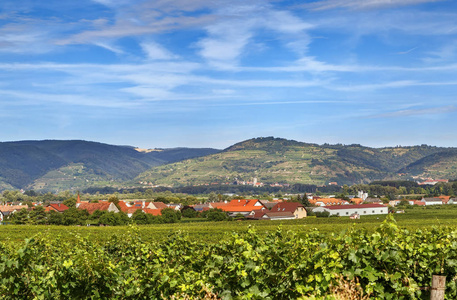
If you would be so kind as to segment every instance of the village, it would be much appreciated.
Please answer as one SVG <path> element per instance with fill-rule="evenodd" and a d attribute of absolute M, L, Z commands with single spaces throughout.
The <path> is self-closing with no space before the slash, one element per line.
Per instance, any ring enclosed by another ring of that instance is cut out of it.
<path fill-rule="evenodd" d="M 0 223 L 5 224 L 14 223 L 14 215 L 19 212 L 23 213 L 41 211 L 45 213 L 61 214 L 71 208 L 80 212 L 84 212 L 90 218 L 94 219 L 104 213 L 120 213 L 130 219 L 135 215 L 154 217 L 160 217 L 166 211 L 179 214 L 178 220 L 181 216 L 189 217 L 204 216 L 211 211 L 217 211 L 223 217 L 213 220 L 222 220 L 233 218 L 240 220 L 285 220 L 300 219 L 312 216 L 327 216 L 346 217 L 357 219 L 366 215 L 385 215 L 391 212 L 401 213 L 405 211 L 394 208 L 406 205 L 415 206 L 448 205 L 457 204 L 457 199 L 450 196 L 424 197 L 420 200 L 391 200 L 387 202 L 375 197 L 368 197 L 367 193 L 360 191 L 357 196 L 350 196 L 346 200 L 332 196 L 323 197 L 310 194 L 302 195 L 306 202 L 293 200 L 293 197 L 275 198 L 271 200 L 249 199 L 234 199 L 216 202 L 210 202 L 188 205 L 184 205 L 180 203 L 166 203 L 159 201 L 153 201 L 149 199 L 124 200 L 112 199 L 96 201 L 82 201 L 78 193 L 76 203 L 65 205 L 61 200 L 48 203 L 29 203 L 13 202 L 0 205 Z"/>

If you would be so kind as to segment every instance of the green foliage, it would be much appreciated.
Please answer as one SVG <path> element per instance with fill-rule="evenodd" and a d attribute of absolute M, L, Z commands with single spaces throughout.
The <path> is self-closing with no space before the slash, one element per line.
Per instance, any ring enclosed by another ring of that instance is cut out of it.
<path fill-rule="evenodd" d="M 80 210 L 76 208 L 68 208 L 70 209 L 64 211 L 62 214 L 62 225 L 85 225 L 87 220 L 89 216 L 89 213 L 85 210 Z"/>
<path fill-rule="evenodd" d="M 181 211 L 182 217 L 187 218 L 195 218 L 199 217 L 199 213 L 192 208 L 186 208 Z"/>
<path fill-rule="evenodd" d="M 29 223 L 29 214 L 26 208 L 22 208 L 22 209 L 18 211 L 13 214 L 12 215 L 9 220 L 14 224 L 25 224 Z"/>
<path fill-rule="evenodd" d="M 105 225 L 114 226 L 127 225 L 130 221 L 129 217 L 124 213 L 120 212 L 119 213 L 109 212 L 104 213 L 99 219 L 99 223 Z"/>
<path fill-rule="evenodd" d="M 330 216 L 330 213 L 328 211 L 324 211 L 322 212 L 316 212 L 313 214 L 317 217 L 321 218 L 325 218 Z"/>
<path fill-rule="evenodd" d="M 175 210 L 171 208 L 165 208 L 161 210 L 161 216 L 163 223 L 174 223 L 178 222 L 181 218 L 181 213 L 179 210 Z"/>
<path fill-rule="evenodd" d="M 76 205 L 77 199 L 75 198 L 70 198 L 65 200 L 61 203 L 63 204 L 70 208 L 72 207 L 76 207 Z"/>
<path fill-rule="evenodd" d="M 429 298 L 426 288 L 430 287 L 432 274 L 443 275 L 447 277 L 446 299 L 455 299 L 457 295 L 455 280 L 457 273 L 457 231 L 455 227 L 411 230 L 401 229 L 391 216 L 373 231 L 357 230 L 351 228 L 338 234 L 326 235 L 313 229 L 300 236 L 279 227 L 265 235 L 250 227 L 245 233 L 230 233 L 215 243 L 208 243 L 190 238 L 179 231 L 170 235 L 163 241 L 144 242 L 139 235 L 139 228 L 132 227 L 123 235 L 113 235 L 103 242 L 75 235 L 71 241 L 63 240 L 57 235 L 39 234 L 16 247 L 12 247 L 7 243 L 0 243 L 0 273 L 0 294 L 2 299 L 199 299 L 206 297 L 226 299 L 308 299 L 329 299 L 342 282 L 353 284 L 347 288 L 362 291 L 372 299 L 424 299 Z"/>
<path fill-rule="evenodd" d="M 204 217 L 211 221 L 223 221 L 228 219 L 227 213 L 220 209 L 216 208 L 217 209 L 212 209 L 205 211 L 202 213 L 202 217 Z"/>

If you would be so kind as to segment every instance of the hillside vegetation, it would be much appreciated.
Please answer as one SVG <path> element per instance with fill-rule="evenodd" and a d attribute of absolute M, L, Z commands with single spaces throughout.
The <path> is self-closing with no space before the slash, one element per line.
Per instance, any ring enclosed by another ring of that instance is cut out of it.
<path fill-rule="evenodd" d="M 140 152 L 129 146 L 118 146 L 78 140 L 68 141 L 47 140 L 43 141 L 25 141 L 0 143 L 0 188 L 31 188 L 39 190 L 52 190 L 78 188 L 96 185 L 106 185 L 110 182 L 124 182 L 134 178 L 151 167 L 188 158 L 214 153 L 220 151 L 215 149 L 189 149 L 185 148 L 169 149 L 162 149 L 150 152 Z"/>
<path fill-rule="evenodd" d="M 212 183 L 232 183 L 236 180 L 250 181 L 256 177 L 258 182 L 271 183 L 279 182 L 283 183 L 326 184 L 330 182 L 341 184 L 367 183 L 374 180 L 398 178 L 399 169 L 406 168 L 415 163 L 427 157 L 434 161 L 439 158 L 438 154 L 448 149 L 423 145 L 410 147 L 372 148 L 356 145 L 321 145 L 305 143 L 277 138 L 268 137 L 248 140 L 234 145 L 219 153 L 207 156 L 152 168 L 137 177 L 137 181 L 147 182 L 163 185 L 194 185 Z"/>
<path fill-rule="evenodd" d="M 241 181 L 251 181 L 255 178 L 260 182 L 268 184 L 276 183 L 324 185 L 336 181 L 338 185 L 368 183 L 374 180 L 409 180 L 414 176 L 431 177 L 435 179 L 457 179 L 457 149 L 426 146 L 371 148 L 355 144 L 351 145 L 320 145 L 277 138 L 269 137 L 252 139 L 235 144 L 222 151 L 209 148 L 137 149 L 130 146 L 118 146 L 78 140 L 68 141 L 58 141 L 54 140 L 9 142 L 0 143 L 0 190 L 11 189 L 32 189 L 42 191 L 56 191 L 94 187 L 138 187 L 140 182 L 145 186 L 153 185 L 178 186 L 213 184 L 230 184 Z"/>

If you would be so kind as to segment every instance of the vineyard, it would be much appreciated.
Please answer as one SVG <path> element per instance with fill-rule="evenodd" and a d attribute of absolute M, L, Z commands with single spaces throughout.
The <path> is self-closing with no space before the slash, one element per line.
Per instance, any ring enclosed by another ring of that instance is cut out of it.
<path fill-rule="evenodd" d="M 140 227 L 131 227 L 122 234 L 114 234 L 102 239 L 72 234 L 72 238 L 44 231 L 21 243 L 2 240 L 1 245 L 0 270 L 1 274 L 0 297 L 7 299 L 297 299 L 334 299 L 338 297 L 357 299 L 426 299 L 432 275 L 445 275 L 447 279 L 446 299 L 457 299 L 457 230 L 452 226 L 408 230 L 400 227 L 391 216 L 373 229 L 351 227 L 339 233 L 324 233 L 317 230 L 308 230 L 299 234 L 280 226 L 268 233 L 262 233 L 251 227 L 244 231 L 227 233 L 219 241 L 209 243 L 179 231 L 174 232 L 159 240 L 145 240 L 140 233 Z"/>

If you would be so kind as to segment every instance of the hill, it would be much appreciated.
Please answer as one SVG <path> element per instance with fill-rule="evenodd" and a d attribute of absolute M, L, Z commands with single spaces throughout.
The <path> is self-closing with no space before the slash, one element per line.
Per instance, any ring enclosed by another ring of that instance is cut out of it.
<path fill-rule="evenodd" d="M 440 179 L 457 179 L 457 149 L 423 145 L 419 146 L 372 148 L 356 144 L 350 145 L 320 145 L 270 137 L 247 140 L 233 145 L 222 151 L 208 148 L 139 149 L 129 146 L 118 146 L 79 140 L 62 141 L 54 140 L 8 142 L 0 143 L 0 190 L 9 189 L 32 189 L 44 191 L 55 191 L 93 187 L 127 187 L 138 186 L 138 182 L 149 185 L 184 186 L 216 183 L 221 184 L 255 180 L 265 183 L 296 183 L 322 185 L 335 182 L 339 185 L 347 184 L 366 183 L 376 180 L 411 179 L 416 176 Z"/>
<path fill-rule="evenodd" d="M 367 183 L 374 180 L 390 179 L 398 177 L 399 170 L 412 164 L 416 163 L 420 164 L 420 160 L 448 150 L 447 149 L 424 145 L 408 147 L 372 148 L 359 145 L 321 145 L 305 143 L 278 138 L 269 137 L 251 139 L 234 145 L 219 153 L 203 157 L 155 167 L 139 175 L 136 180 L 153 184 L 177 186 L 182 185 L 195 185 L 213 183 L 232 183 L 236 181 L 252 181 L 255 177 L 258 182 L 271 183 L 279 182 L 292 184 L 297 183 L 322 185 L 331 182 L 342 184 Z"/>
<path fill-rule="evenodd" d="M 24 141 L 0 143 L 0 189 L 11 188 L 28 188 L 40 190 L 48 190 L 78 188 L 99 184 L 103 185 L 109 182 L 122 182 L 130 180 L 152 167 L 189 158 L 215 153 L 219 151 L 215 149 L 193 149 L 189 148 L 161 149 L 149 152 L 141 152 L 130 146 L 118 146 L 79 140 L 64 141 L 60 140 L 46 140 L 44 141 Z"/>

